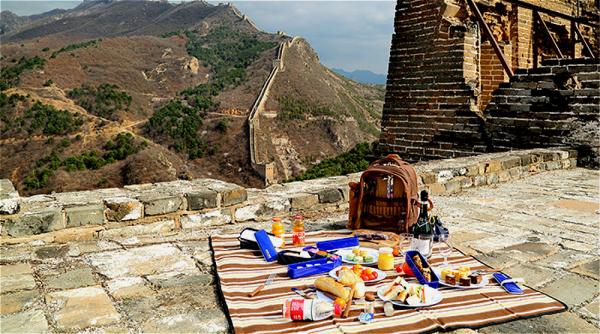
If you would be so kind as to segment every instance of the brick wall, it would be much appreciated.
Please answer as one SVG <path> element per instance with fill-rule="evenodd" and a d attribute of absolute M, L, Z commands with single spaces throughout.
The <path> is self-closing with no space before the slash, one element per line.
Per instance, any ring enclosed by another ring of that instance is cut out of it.
<path fill-rule="evenodd" d="M 442 19 L 440 11 L 441 1 L 423 0 L 399 0 L 396 7 L 395 30 L 392 41 L 387 88 L 382 123 L 382 134 L 379 148 L 382 154 L 392 152 L 412 160 L 471 155 L 483 148 L 473 144 L 481 141 L 480 129 L 481 123 L 480 118 L 476 115 L 477 107 L 475 92 L 478 66 L 473 56 L 480 34 L 475 26 L 453 25 Z M 471 57 L 471 62 L 465 62 L 466 57 Z"/>
<path fill-rule="evenodd" d="M 480 68 L 481 92 L 479 101 L 480 109 L 483 111 L 491 99 L 493 91 L 497 89 L 500 84 L 508 80 L 508 76 L 506 75 L 503 67 L 499 59 L 496 55 L 490 42 L 489 41 L 482 43 L 481 48 Z M 510 47 L 504 47 L 505 54 L 509 60 L 510 58 L 511 51 Z"/>
<path fill-rule="evenodd" d="M 595 167 L 600 164 L 600 144 L 597 130 L 600 126 L 600 62 L 596 58 L 586 60 L 546 60 L 538 69 L 518 70 L 509 83 L 503 84 L 495 91 L 492 99 L 486 110 L 486 130 L 490 143 L 489 150 L 502 151 L 513 149 L 570 145 L 580 149 L 580 158 L 585 159 L 584 164 Z M 591 131 L 587 134 L 574 135 L 576 131 L 580 131 L 587 124 Z M 596 128 L 595 134 L 592 128 Z"/>
<path fill-rule="evenodd" d="M 396 8 L 395 27 L 390 54 L 390 62 L 379 149 L 379 154 L 396 153 L 409 160 L 417 160 L 456 157 L 486 152 L 490 142 L 484 129 L 483 113 L 497 88 L 508 79 L 489 41 L 482 41 L 478 25 L 464 2 L 456 0 L 462 8 L 455 17 L 443 17 L 445 0 L 398 0 Z M 532 68 L 534 64 L 533 39 L 533 14 L 531 10 L 490 1 L 479 1 L 485 18 L 513 68 Z M 568 14 L 574 14 L 576 0 L 531 0 L 528 2 Z M 563 19 L 552 19 L 543 14 L 555 36 L 569 37 L 570 25 Z M 555 56 L 546 41 L 542 43 L 539 60 Z M 561 44 L 566 55 L 570 46 Z M 581 0 L 582 3 L 590 3 L 594 0 Z M 581 56 L 580 47 L 576 56 Z M 593 30 L 587 36 L 595 35 Z"/>

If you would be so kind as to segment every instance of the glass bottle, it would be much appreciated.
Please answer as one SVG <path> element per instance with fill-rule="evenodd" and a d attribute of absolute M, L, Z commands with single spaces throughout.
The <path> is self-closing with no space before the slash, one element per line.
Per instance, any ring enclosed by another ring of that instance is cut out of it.
<path fill-rule="evenodd" d="M 431 250 L 433 234 L 433 230 L 428 218 L 428 210 L 429 202 L 428 195 L 427 191 L 423 190 L 420 195 L 421 203 L 420 201 L 421 206 L 418 220 L 417 221 L 412 230 L 413 236 L 412 242 L 414 243 L 412 248 L 420 252 L 423 256 L 427 257 L 431 255 Z"/>
<path fill-rule="evenodd" d="M 292 237 L 293 245 L 296 246 L 304 246 L 305 244 L 305 229 L 303 217 L 301 215 L 297 215 L 293 217 L 293 224 Z"/>
<path fill-rule="evenodd" d="M 285 228 L 280 217 L 274 217 L 272 220 L 272 234 L 281 239 L 282 241 L 282 245 L 286 244 L 285 243 L 285 239 L 284 235 L 285 231 Z"/>

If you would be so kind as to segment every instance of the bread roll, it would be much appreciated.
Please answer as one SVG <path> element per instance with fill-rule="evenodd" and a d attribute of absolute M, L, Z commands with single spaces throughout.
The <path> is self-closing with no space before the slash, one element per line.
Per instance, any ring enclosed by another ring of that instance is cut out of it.
<path fill-rule="evenodd" d="M 364 297 L 366 292 L 366 287 L 364 282 L 362 281 L 361 281 L 357 283 L 352 287 L 356 290 L 355 291 L 354 298 L 358 299 Z"/>
<path fill-rule="evenodd" d="M 354 273 L 353 271 L 347 270 L 343 270 L 339 276 L 339 282 L 344 285 L 350 287 L 351 287 L 358 283 L 358 282 L 362 282 L 362 281 L 359 276 Z"/>
<path fill-rule="evenodd" d="M 334 296 L 343 298 L 346 301 L 349 297 L 349 291 L 341 284 L 337 282 L 331 277 L 320 277 L 316 279 L 314 284 L 316 288 L 322 291 L 327 292 L 334 295 Z"/>

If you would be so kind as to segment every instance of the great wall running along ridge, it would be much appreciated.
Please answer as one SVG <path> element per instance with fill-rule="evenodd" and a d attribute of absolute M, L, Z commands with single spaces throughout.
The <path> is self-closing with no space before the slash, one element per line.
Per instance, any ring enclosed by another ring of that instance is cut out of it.
<path fill-rule="evenodd" d="M 294 42 L 300 37 L 294 37 L 290 40 L 281 42 L 278 47 L 277 58 L 273 62 L 273 68 L 261 89 L 252 107 L 248 117 L 249 139 L 249 146 L 251 165 L 254 170 L 264 179 L 265 185 L 269 185 L 275 183 L 275 167 L 273 162 L 262 162 L 256 157 L 260 156 L 257 137 L 260 131 L 260 112 L 264 110 L 265 103 L 269 96 L 269 91 L 278 73 L 284 70 L 284 57 L 287 48 L 291 47 Z"/>

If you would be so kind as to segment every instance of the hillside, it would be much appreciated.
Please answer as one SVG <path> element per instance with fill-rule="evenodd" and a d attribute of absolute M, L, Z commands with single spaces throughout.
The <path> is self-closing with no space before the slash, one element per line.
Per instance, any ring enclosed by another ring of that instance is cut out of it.
<path fill-rule="evenodd" d="M 2 26 L 0 118 L 0 178 L 8 176 L 23 194 L 76 190 L 185 178 L 212 177 L 256 187 L 263 186 L 263 180 L 250 167 L 248 147 L 247 117 L 278 56 L 279 44 L 291 41 L 291 37 L 263 32 L 231 5 L 213 5 L 200 1 L 176 4 L 152 1 L 87 1 L 77 7 L 22 18 L 6 11 L 0 14 L 11 19 Z M 375 140 L 383 97 L 380 89 L 355 83 L 337 75 L 319 63 L 318 56 L 304 40 L 291 46 L 285 61 L 286 69 L 273 85 L 267 104 L 270 113 L 285 114 L 289 103 L 282 106 L 281 101 L 329 108 L 338 116 L 314 115 L 310 108 L 299 108 L 293 119 L 266 116 L 274 130 L 263 133 L 265 158 L 286 162 L 280 166 L 286 177 L 294 176 L 325 157 L 350 149 L 357 143 Z M 295 134 L 297 125 L 307 129 L 302 135 Z M 290 138 L 286 143 L 271 139 L 279 137 Z M 54 123 L 50 131 L 42 123 Z M 310 149 L 306 148 L 307 139 L 313 140 Z M 286 151 L 297 152 L 291 157 Z M 123 145 L 114 148 L 115 141 Z"/>

